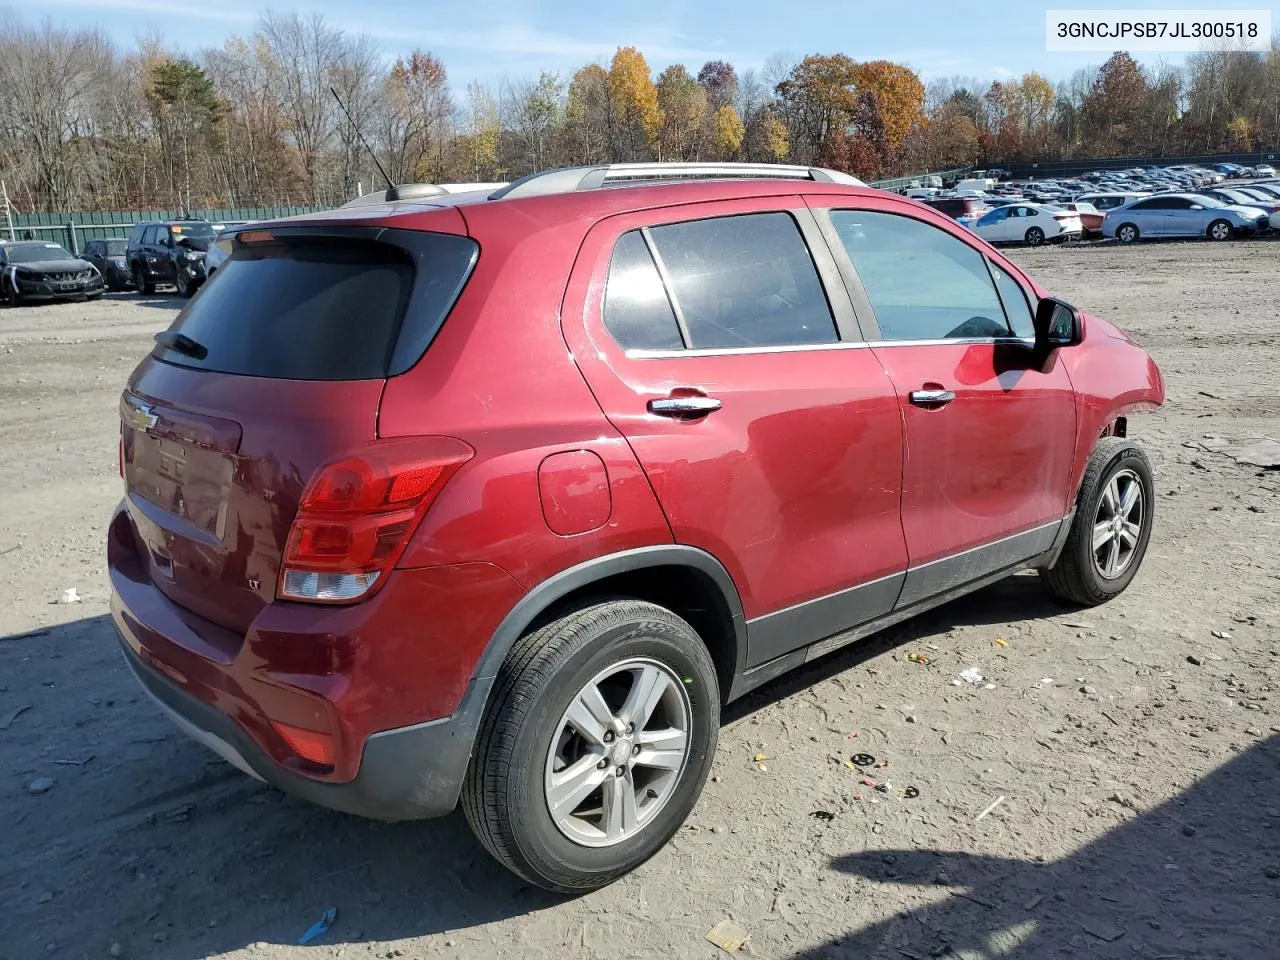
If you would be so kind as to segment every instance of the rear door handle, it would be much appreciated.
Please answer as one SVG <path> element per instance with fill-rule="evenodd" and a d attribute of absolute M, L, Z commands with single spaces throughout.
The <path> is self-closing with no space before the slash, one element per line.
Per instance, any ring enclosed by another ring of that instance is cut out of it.
<path fill-rule="evenodd" d="M 720 400 L 712 397 L 693 395 L 650 400 L 647 407 L 652 414 L 676 418 L 704 416 L 721 408 L 722 404 Z"/>
<path fill-rule="evenodd" d="M 921 406 L 940 406 L 948 404 L 956 399 L 954 391 L 943 389 L 923 389 L 913 391 L 908 395 L 911 403 Z"/>

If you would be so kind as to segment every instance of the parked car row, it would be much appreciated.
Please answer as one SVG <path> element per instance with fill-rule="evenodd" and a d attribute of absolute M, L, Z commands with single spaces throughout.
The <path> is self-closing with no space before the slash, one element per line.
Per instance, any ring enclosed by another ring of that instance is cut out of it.
<path fill-rule="evenodd" d="M 1258 207 L 1225 202 L 1205 193 L 1171 193 L 1142 197 L 1108 211 L 1103 222 L 1103 234 L 1125 243 L 1153 237 L 1205 237 L 1218 241 L 1229 240 L 1241 235 L 1248 236 L 1270 229 L 1270 214 Z"/>
<path fill-rule="evenodd" d="M 1049 188 L 1053 200 L 1044 200 L 1045 192 L 1014 184 L 982 184 L 987 189 L 968 189 L 949 194 L 903 191 L 910 197 L 949 216 L 990 242 L 1016 242 L 1037 245 L 1047 242 L 1094 237 L 1113 237 L 1125 243 L 1151 237 L 1205 237 L 1221 241 L 1269 231 L 1280 212 L 1280 180 L 1217 182 L 1198 188 L 1170 189 L 1149 181 L 1099 180 L 1104 189 L 1093 188 L 1081 181 L 1058 181 Z M 1206 178 L 1196 173 L 1191 179 L 1200 183 Z"/>
<path fill-rule="evenodd" d="M 76 256 L 57 243 L 49 241 L 0 241 L 0 300 L 11 305 L 32 301 L 95 299 L 107 291 L 135 290 L 151 295 L 159 285 L 172 285 L 180 297 L 191 298 L 211 273 L 204 260 L 226 225 L 198 219 L 167 220 L 136 223 L 129 238 L 88 239 L 82 255 Z M 216 251 L 214 265 L 229 256 L 229 243 Z"/>

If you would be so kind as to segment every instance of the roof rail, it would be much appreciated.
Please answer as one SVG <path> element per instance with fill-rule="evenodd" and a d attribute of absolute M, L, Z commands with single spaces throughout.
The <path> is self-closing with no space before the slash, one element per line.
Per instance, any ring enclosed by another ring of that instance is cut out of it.
<path fill-rule="evenodd" d="M 549 195 L 622 185 L 647 185 L 659 181 L 718 179 L 791 179 L 865 186 L 863 182 L 846 173 L 818 167 L 756 163 L 691 163 L 621 163 L 553 169 L 528 175 L 491 194 L 490 199 L 516 198 Z"/>

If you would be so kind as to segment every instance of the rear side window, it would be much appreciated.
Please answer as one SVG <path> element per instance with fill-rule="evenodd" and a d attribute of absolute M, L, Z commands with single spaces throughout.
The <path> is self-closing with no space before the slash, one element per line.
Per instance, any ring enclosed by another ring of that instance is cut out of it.
<path fill-rule="evenodd" d="M 833 316 L 807 246 L 794 219 L 783 211 L 708 219 L 652 227 L 649 232 L 656 254 L 670 284 L 672 298 L 689 337 L 689 347 L 697 349 L 820 344 L 838 341 Z"/>
<path fill-rule="evenodd" d="M 219 269 L 219 283 L 209 284 L 175 320 L 170 332 L 181 333 L 197 346 L 181 350 L 158 345 L 156 355 L 168 363 L 232 374 L 298 380 L 371 380 L 404 372 L 422 356 L 452 306 L 474 263 L 477 247 L 469 238 L 432 234 L 408 234 L 409 248 L 359 239 L 295 237 L 263 245 L 241 246 Z"/>
<path fill-rule="evenodd" d="M 630 231 L 619 239 L 612 256 L 604 300 L 603 317 L 606 328 L 615 341 L 625 349 L 682 349 L 684 345 L 676 318 L 656 266 L 640 231 Z"/>

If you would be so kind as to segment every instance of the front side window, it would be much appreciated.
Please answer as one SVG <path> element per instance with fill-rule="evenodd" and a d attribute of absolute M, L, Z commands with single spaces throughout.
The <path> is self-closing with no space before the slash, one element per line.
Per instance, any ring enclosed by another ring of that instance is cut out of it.
<path fill-rule="evenodd" d="M 876 315 L 882 339 L 896 341 L 1008 337 L 1011 332 L 982 253 L 938 227 L 901 215 L 868 211 L 832 210 L 830 218 L 859 275 Z"/>
<path fill-rule="evenodd" d="M 656 255 L 670 285 L 670 293 L 694 350 L 834 343 L 838 340 L 833 316 L 807 246 L 794 217 L 781 211 L 698 220 L 651 227 L 649 234 Z"/>
<path fill-rule="evenodd" d="M 999 294 L 1014 335 L 1023 338 L 1034 338 L 1034 316 L 1029 299 L 1024 289 L 1013 276 L 996 263 L 989 261 Z"/>

